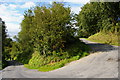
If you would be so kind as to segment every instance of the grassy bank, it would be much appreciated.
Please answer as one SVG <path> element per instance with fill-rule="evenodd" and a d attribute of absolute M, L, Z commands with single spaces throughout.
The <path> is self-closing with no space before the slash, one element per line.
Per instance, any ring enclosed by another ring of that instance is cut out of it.
<path fill-rule="evenodd" d="M 86 52 L 85 51 L 81 57 L 78 55 L 79 56 L 70 57 L 72 58 L 62 60 L 58 62 L 49 63 L 49 64 L 38 67 L 35 67 L 31 65 L 27 64 L 23 65 L 27 68 L 32 69 L 38 69 L 40 71 L 45 72 L 54 70 L 62 67 L 71 62 L 79 59 L 85 56 L 89 55 L 90 54 Z"/>
<path fill-rule="evenodd" d="M 79 59 L 90 54 L 88 52 L 90 49 L 87 45 L 80 41 L 77 42 L 77 41 L 73 43 L 67 46 L 68 47 L 64 50 L 66 51 L 62 51 L 62 49 L 60 52 L 54 51 L 50 53 L 48 53 L 50 54 L 46 56 L 44 55 L 39 55 L 41 54 L 37 51 L 35 51 L 32 55 L 32 57 L 29 61 L 29 63 L 24 65 L 26 68 L 33 69 L 39 69 L 37 70 L 42 71 L 44 72 L 54 70 L 62 67 L 66 65 L 66 64 L 71 62 L 72 61 L 78 60 Z"/>
<path fill-rule="evenodd" d="M 95 42 L 107 44 L 113 45 L 120 46 L 118 38 L 119 35 L 118 34 L 108 33 L 98 32 L 100 33 L 97 33 L 91 36 L 86 40 L 89 40 Z"/>

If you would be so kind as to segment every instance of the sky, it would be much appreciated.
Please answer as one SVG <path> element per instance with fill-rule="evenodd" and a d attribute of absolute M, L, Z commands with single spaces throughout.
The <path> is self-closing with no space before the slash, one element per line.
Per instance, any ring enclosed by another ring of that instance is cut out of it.
<path fill-rule="evenodd" d="M 52 4 L 53 1 L 60 2 L 64 3 L 66 7 L 69 6 L 71 7 L 71 11 L 77 14 L 78 14 L 81 9 L 82 6 L 88 2 L 90 1 L 88 0 L 0 0 L 0 16 L 5 23 L 7 27 L 7 32 L 9 36 L 10 37 L 12 38 L 19 33 L 17 32 L 20 32 L 20 24 L 23 19 L 23 15 L 25 10 L 30 9 L 28 8 L 33 7 L 39 4 L 42 6 L 45 5 L 47 6 L 48 4 Z"/>

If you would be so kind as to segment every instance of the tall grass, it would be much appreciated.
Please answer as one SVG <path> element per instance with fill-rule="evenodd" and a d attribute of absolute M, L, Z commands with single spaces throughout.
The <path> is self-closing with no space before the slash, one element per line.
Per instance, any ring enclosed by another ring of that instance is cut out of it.
<path fill-rule="evenodd" d="M 108 44 L 113 45 L 120 46 L 119 41 L 119 36 L 120 36 L 117 32 L 116 34 L 114 33 L 107 32 L 109 33 L 102 32 L 98 32 L 100 33 L 97 33 L 89 37 L 88 40 L 96 42 Z"/>
<path fill-rule="evenodd" d="M 90 54 L 86 52 L 84 52 L 81 57 L 79 55 L 72 57 L 68 59 L 64 59 L 57 62 L 53 62 L 52 64 L 52 62 L 45 65 L 40 66 L 38 67 L 39 66 L 35 66 L 28 64 L 23 65 L 27 68 L 32 69 L 38 69 L 40 71 L 45 72 L 57 69 L 62 67 L 66 65 L 66 64 L 79 59 L 88 55 Z M 37 63 L 37 65 L 40 65 L 40 63 Z"/>

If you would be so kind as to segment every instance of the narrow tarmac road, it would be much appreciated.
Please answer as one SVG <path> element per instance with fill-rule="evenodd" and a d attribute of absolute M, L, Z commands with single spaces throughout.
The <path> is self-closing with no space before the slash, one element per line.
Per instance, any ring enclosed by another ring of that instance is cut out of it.
<path fill-rule="evenodd" d="M 118 78 L 118 48 L 117 46 L 113 46 L 104 44 L 97 43 L 85 40 L 86 39 L 80 39 L 84 42 L 90 46 L 93 50 L 90 55 L 79 60 L 75 61 L 72 62 L 63 67 L 52 71 L 46 72 L 42 72 L 35 70 L 31 70 L 26 68 L 22 65 L 14 66 L 10 66 L 6 67 L 3 71 L 2 69 L 2 77 L 5 78 Z"/>

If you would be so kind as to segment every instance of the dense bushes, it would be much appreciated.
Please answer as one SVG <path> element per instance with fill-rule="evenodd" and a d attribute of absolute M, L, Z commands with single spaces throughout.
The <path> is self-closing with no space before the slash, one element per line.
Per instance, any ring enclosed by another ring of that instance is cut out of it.
<path fill-rule="evenodd" d="M 8 66 L 8 65 L 7 61 L 3 59 L 1 64 L 3 65 L 1 65 L 2 69 Z"/>
<path fill-rule="evenodd" d="M 78 41 L 75 42 L 71 44 L 70 43 L 68 48 L 67 46 L 67 49 L 64 51 L 62 51 L 58 52 L 54 51 L 51 53 L 50 54 L 52 55 L 47 56 L 43 55 L 39 55 L 41 54 L 37 51 L 35 51 L 32 55 L 32 57 L 29 61 L 28 65 L 24 65 L 27 67 L 33 69 L 39 69 L 41 71 L 48 71 L 53 70 L 59 68 L 63 66 L 67 63 L 72 61 L 80 59 L 82 57 L 89 55 L 88 50 L 89 52 L 89 47 L 82 42 Z"/>

